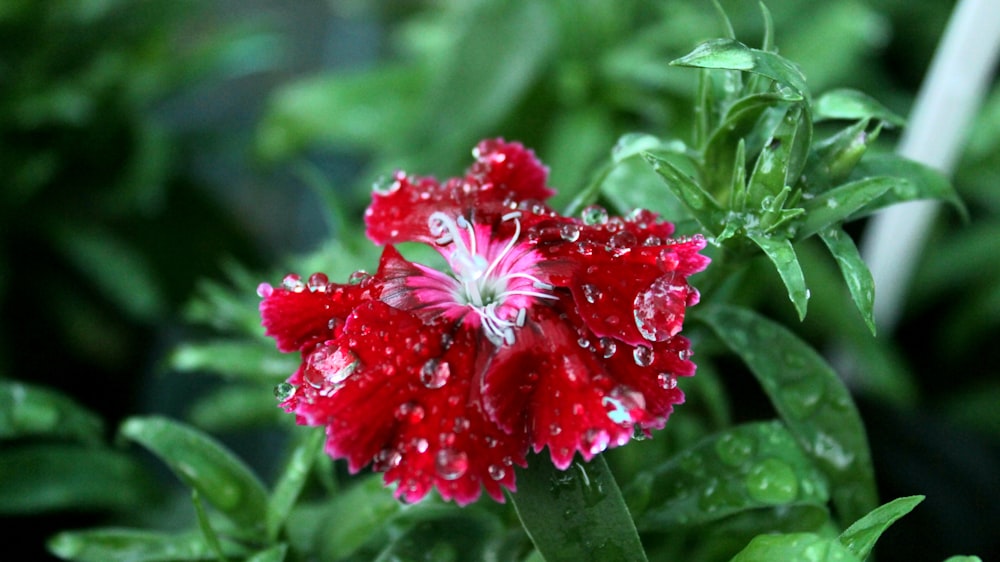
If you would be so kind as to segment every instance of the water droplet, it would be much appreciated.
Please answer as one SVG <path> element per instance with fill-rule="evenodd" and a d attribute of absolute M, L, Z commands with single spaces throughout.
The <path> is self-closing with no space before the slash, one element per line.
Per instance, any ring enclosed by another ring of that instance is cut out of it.
<path fill-rule="evenodd" d="M 577 342 L 580 348 L 587 349 L 590 345 L 590 344 L 589 340 L 585 337 L 580 337 Z"/>
<path fill-rule="evenodd" d="M 590 205 L 582 210 L 581 214 L 584 225 L 605 225 L 608 221 L 609 215 L 606 209 L 597 205 Z"/>
<path fill-rule="evenodd" d="M 821 403 L 823 397 L 825 384 L 819 377 L 806 377 L 796 381 L 787 383 L 781 388 L 780 393 L 783 401 L 792 417 L 803 419 L 813 414 Z"/>
<path fill-rule="evenodd" d="M 282 382 L 275 386 L 274 391 L 274 395 L 279 401 L 284 402 L 291 398 L 297 390 L 297 387 L 287 382 Z"/>
<path fill-rule="evenodd" d="M 429 389 L 437 389 L 443 387 L 447 382 L 450 376 L 450 366 L 448 362 L 433 358 L 425 362 L 421 370 L 420 377 L 422 383 Z"/>
<path fill-rule="evenodd" d="M 502 480 L 507 474 L 505 467 L 501 465 L 497 464 L 493 464 L 488 467 L 488 472 L 491 478 L 496 481 Z"/>
<path fill-rule="evenodd" d="M 581 444 L 586 451 L 593 455 L 603 452 L 607 447 L 610 440 L 608 433 L 602 429 L 591 428 L 584 433 Z"/>
<path fill-rule="evenodd" d="M 656 259 L 657 266 L 664 272 L 674 272 L 677 268 L 679 264 L 679 259 L 676 252 L 672 249 L 667 248 L 659 252 Z"/>
<path fill-rule="evenodd" d="M 673 284 L 672 275 L 666 275 L 657 279 L 646 289 L 635 297 L 633 311 L 636 326 L 643 337 L 650 341 L 661 342 L 666 340 L 680 332 L 683 322 L 688 290 L 686 285 Z"/>
<path fill-rule="evenodd" d="M 270 297 L 273 293 L 273 287 L 268 283 L 260 283 L 256 290 L 258 297 L 262 298 L 266 298 Z"/>
<path fill-rule="evenodd" d="M 348 278 L 348 283 L 352 285 L 358 285 L 371 276 L 363 270 L 357 270 L 352 273 Z"/>
<path fill-rule="evenodd" d="M 641 367 L 648 367 L 653 363 L 654 357 L 653 351 L 650 347 L 640 344 L 635 347 L 633 351 L 633 358 L 636 364 Z"/>
<path fill-rule="evenodd" d="M 602 355 L 606 359 L 611 358 L 615 353 L 617 349 L 617 345 L 613 338 L 607 337 L 601 337 L 598 342 Z"/>
<path fill-rule="evenodd" d="M 470 422 L 467 418 L 459 416 L 455 418 L 454 423 L 454 427 L 453 429 L 455 433 L 462 433 L 470 427 Z"/>
<path fill-rule="evenodd" d="M 716 441 L 715 445 L 715 449 L 721 461 L 730 466 L 737 467 L 748 461 L 754 453 L 754 445 L 753 441 L 739 434 L 731 433 L 723 436 Z"/>
<path fill-rule="evenodd" d="M 553 422 L 554 423 L 550 424 L 549 430 L 550 434 L 554 436 L 559 435 L 562 431 L 562 430 L 561 426 L 557 423 Z"/>
<path fill-rule="evenodd" d="M 596 286 L 588 283 L 581 286 L 584 296 L 588 303 L 593 304 L 602 299 L 603 295 L 602 291 Z"/>
<path fill-rule="evenodd" d="M 574 223 L 567 223 L 560 226 L 560 235 L 562 239 L 568 242 L 574 242 L 580 238 L 580 227 Z"/>
<path fill-rule="evenodd" d="M 287 290 L 294 292 L 301 292 L 305 289 L 305 285 L 302 281 L 299 275 L 292 273 L 285 276 L 282 281 L 282 286 Z"/>
<path fill-rule="evenodd" d="M 310 291 L 325 291 L 329 282 L 329 280 L 326 274 L 319 272 L 315 272 L 308 278 L 308 282 L 307 284 Z"/>
<path fill-rule="evenodd" d="M 798 480 L 794 471 L 788 463 L 782 460 L 774 458 L 768 458 L 752 467 L 745 479 L 748 495 L 755 500 L 768 504 L 782 504 L 792 502 L 798 495 Z"/>
<path fill-rule="evenodd" d="M 638 243 L 637 237 L 630 232 L 624 230 L 613 235 L 608 242 L 612 249 L 622 249 L 635 247 Z"/>
<path fill-rule="evenodd" d="M 413 401 L 409 401 L 402 404 L 398 407 L 395 413 L 396 419 L 405 423 L 414 424 L 418 423 L 424 418 L 425 414 L 424 408 L 418 403 Z"/>
<path fill-rule="evenodd" d="M 469 464 L 467 455 L 463 452 L 454 450 L 449 448 L 438 450 L 436 457 L 436 468 L 438 475 L 446 480 L 455 480 L 464 475 L 468 468 Z"/>
<path fill-rule="evenodd" d="M 385 472 L 396 466 L 398 466 L 402 459 L 402 455 L 401 452 L 393 448 L 386 448 L 379 451 L 372 460 L 372 470 L 376 472 Z"/>
<path fill-rule="evenodd" d="M 305 380 L 315 388 L 321 389 L 321 394 L 330 394 L 338 390 L 343 382 L 354 373 L 360 364 L 359 358 L 351 350 L 324 344 L 316 349 L 307 359 L 304 374 Z"/>
<path fill-rule="evenodd" d="M 677 378 L 672 373 L 662 372 L 657 375 L 657 380 L 658 384 L 661 388 L 665 390 L 669 390 L 673 389 L 677 387 Z"/>

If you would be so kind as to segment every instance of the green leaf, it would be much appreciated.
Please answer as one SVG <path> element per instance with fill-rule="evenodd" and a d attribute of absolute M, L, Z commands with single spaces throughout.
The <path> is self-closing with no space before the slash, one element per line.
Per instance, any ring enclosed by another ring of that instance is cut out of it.
<path fill-rule="evenodd" d="M 849 120 L 856 120 L 877 119 L 895 126 L 901 126 L 905 125 L 905 120 L 865 93 L 851 89 L 837 89 L 826 92 L 814 101 L 812 108 L 815 121 L 838 119 Z"/>
<path fill-rule="evenodd" d="M 802 271 L 791 242 L 786 239 L 764 234 L 749 232 L 746 236 L 758 245 L 775 266 L 786 288 L 787 293 L 797 312 L 800 320 L 806 316 L 809 294 Z"/>
<path fill-rule="evenodd" d="M 671 65 L 710 69 L 721 69 L 745 71 L 764 76 L 790 87 L 804 98 L 808 98 L 809 93 L 804 76 L 794 63 L 773 53 L 753 49 L 737 41 L 730 39 L 712 39 L 701 44 L 688 54 L 671 62 Z"/>
<path fill-rule="evenodd" d="M 876 176 L 850 182 L 800 202 L 801 206 L 806 212 L 804 218 L 795 231 L 796 240 L 801 240 L 830 227 L 834 227 L 854 216 L 856 212 L 887 192 L 903 180 L 882 176 Z"/>
<path fill-rule="evenodd" d="M 453 510 L 448 510 L 419 520 L 390 541 L 388 545 L 379 552 L 375 562 L 394 562 L 398 560 L 414 560 L 415 555 L 419 552 L 418 560 L 447 561 L 470 560 L 498 560 L 496 539 L 500 536 L 503 530 L 503 524 L 496 515 L 473 509 L 467 509 L 460 513 Z M 519 560 L 511 554 L 506 560 Z"/>
<path fill-rule="evenodd" d="M 2 450 L 0 454 L 0 514 L 22 514 L 48 512 L 58 510 L 129 509 L 151 500 L 153 485 L 148 475 L 136 460 L 122 453 L 101 448 L 64 444 L 34 444 Z"/>
<path fill-rule="evenodd" d="M 792 534 L 769 534 L 756 536 L 745 548 L 732 558 L 730 562 L 765 562 L 786 561 L 819 562 L 862 562 L 862 560 L 843 546 L 835 539 L 825 538 L 813 533 L 794 533 Z"/>
<path fill-rule="evenodd" d="M 276 484 L 269 501 L 266 522 L 267 535 L 270 540 L 275 539 L 295 505 L 317 456 L 320 452 L 325 435 L 322 431 L 314 430 L 299 432 L 302 437 L 293 451 Z"/>
<path fill-rule="evenodd" d="M 0 439 L 42 436 L 67 437 L 91 444 L 101 443 L 103 436 L 103 424 L 100 418 L 61 393 L 42 387 L 9 380 L 0 380 Z"/>
<path fill-rule="evenodd" d="M 284 562 L 289 547 L 285 544 L 279 544 L 260 551 L 246 558 L 244 562 Z"/>
<path fill-rule="evenodd" d="M 924 499 L 924 496 L 913 496 L 898 498 L 877 508 L 857 521 L 841 533 L 838 540 L 856 556 L 862 560 L 867 559 L 879 537 L 897 520 L 907 514 Z"/>
<path fill-rule="evenodd" d="M 872 144 L 878 137 L 881 130 L 880 125 L 869 131 L 870 120 L 863 119 L 818 142 L 813 146 L 802 175 L 796 185 L 806 192 L 813 194 L 820 194 L 845 181 Z"/>
<path fill-rule="evenodd" d="M 423 99 L 421 95 L 426 79 L 424 69 L 418 67 L 387 66 L 361 72 L 324 75 L 286 85 L 272 96 L 257 135 L 257 150 L 262 157 L 268 160 L 286 159 L 311 146 L 318 144 L 373 149 L 400 142 L 400 132 L 413 123 L 411 116 L 417 113 Z M 383 95 L 390 91 L 394 95 Z"/>
<path fill-rule="evenodd" d="M 712 435 L 645 474 L 641 479 L 652 482 L 651 496 L 655 503 L 639 517 L 639 530 L 673 529 L 678 526 L 699 525 L 724 518 L 740 512 L 779 505 L 814 505 L 822 510 L 829 498 L 825 477 L 818 471 L 786 428 L 778 420 L 741 425 Z"/>
<path fill-rule="evenodd" d="M 952 556 L 946 559 L 944 562 L 983 562 L 981 558 L 977 556 L 963 555 L 955 555 L 957 556 Z"/>
<path fill-rule="evenodd" d="M 633 522 L 618 487 L 603 457 L 597 456 L 588 463 L 575 462 L 565 471 L 557 470 L 547 455 L 535 455 L 530 459 L 528 468 L 517 470 L 518 491 L 510 496 L 524 529 L 547 562 L 569 561 L 574 562 L 593 561 L 610 562 L 647 560 Z"/>
<path fill-rule="evenodd" d="M 275 395 L 259 385 L 247 384 L 222 385 L 199 395 L 190 407 L 187 418 L 190 423 L 206 431 L 219 432 L 245 429 L 251 427 L 266 427 L 288 421 L 288 416 L 281 409 Z M 274 386 L 276 394 L 279 386 Z"/>
<path fill-rule="evenodd" d="M 839 227 L 832 227 L 820 232 L 820 237 L 835 259 L 852 297 L 866 325 L 873 336 L 877 333 L 874 317 L 875 284 L 871 273 L 850 236 Z"/>
<path fill-rule="evenodd" d="M 119 430 L 122 435 L 142 445 L 160 457 L 184 483 L 194 489 L 234 522 L 249 531 L 258 528 L 263 531 L 266 513 L 267 497 L 263 486 L 246 465 L 215 440 L 195 429 L 178 422 L 159 417 L 134 417 L 126 420 Z"/>
<path fill-rule="evenodd" d="M 287 377 L 296 370 L 300 361 L 295 357 L 280 353 L 270 346 L 262 345 L 258 341 L 214 341 L 203 343 L 186 342 L 179 345 L 173 350 L 167 359 L 168 366 L 179 371 L 206 371 L 243 379 L 270 382 Z"/>
<path fill-rule="evenodd" d="M 746 137 L 758 125 L 763 112 L 802 100 L 801 97 L 785 92 L 769 92 L 747 96 L 738 100 L 728 108 L 720 123 L 712 132 L 703 150 L 703 170 L 708 191 L 719 194 L 721 187 L 727 185 L 731 178 L 736 149 L 740 139 Z M 758 147 L 748 147 L 753 149 Z"/>
<path fill-rule="evenodd" d="M 887 192 L 858 211 L 852 218 L 859 218 L 870 214 L 882 208 L 897 204 L 901 202 L 925 199 L 937 200 L 951 204 L 964 219 L 968 219 L 968 212 L 948 179 L 938 171 L 921 163 L 893 154 L 880 154 L 866 156 L 859 163 L 852 174 L 851 179 L 860 179 L 875 176 L 895 177 L 900 180 Z"/>
<path fill-rule="evenodd" d="M 710 233 L 716 234 L 721 231 L 726 219 L 726 213 L 716 200 L 690 177 L 665 158 L 644 151 L 643 156 L 666 183 L 671 193 L 681 202 L 704 229 Z"/>
<path fill-rule="evenodd" d="M 137 562 L 171 562 L 181 560 L 217 560 L 217 555 L 206 543 L 199 532 L 189 532 L 177 534 L 171 534 L 139 530 L 110 528 L 75 532 L 63 532 L 50 539 L 47 544 L 49 551 L 61 558 L 78 562 L 106 562 L 110 560 Z M 227 554 L 235 556 L 243 554 L 243 548 L 230 541 L 224 541 L 224 550 Z"/>
<path fill-rule="evenodd" d="M 844 523 L 857 520 L 877 505 L 874 475 L 864 426 L 847 389 L 833 370 L 818 353 L 783 326 L 750 310 L 729 306 L 709 305 L 699 309 L 694 316 L 707 324 L 730 349 L 740 356 L 758 380 L 780 416 L 802 447 L 812 456 L 829 479 L 832 498 L 839 520 Z"/>

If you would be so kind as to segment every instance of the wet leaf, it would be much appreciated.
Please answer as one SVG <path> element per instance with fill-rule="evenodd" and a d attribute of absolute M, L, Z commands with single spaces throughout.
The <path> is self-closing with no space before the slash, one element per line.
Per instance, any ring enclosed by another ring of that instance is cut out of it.
<path fill-rule="evenodd" d="M 835 539 L 825 538 L 813 533 L 795 533 L 793 534 L 769 534 L 756 536 L 746 548 L 732 558 L 730 562 L 769 562 L 780 561 L 821 562 L 863 562 Z"/>
<path fill-rule="evenodd" d="M 258 552 L 246 558 L 244 562 L 284 562 L 288 549 L 287 544 L 279 544 Z"/>
<path fill-rule="evenodd" d="M 179 479 L 192 488 L 234 522 L 249 532 L 264 527 L 267 499 L 264 487 L 246 465 L 211 437 L 191 427 L 160 417 L 134 417 L 126 420 L 119 429 L 122 435 L 146 447 L 168 465 Z"/>
<path fill-rule="evenodd" d="M 61 558 L 78 562 L 106 562 L 110 560 L 127 560 L 131 562 L 170 562 L 180 560 L 217 560 L 216 554 L 205 542 L 200 533 L 194 532 L 171 534 L 140 530 L 111 528 L 76 532 L 63 532 L 50 539 L 47 544 L 49 551 Z M 227 555 L 234 556 L 243 554 L 243 549 L 234 543 L 226 541 L 223 547 Z"/>
<path fill-rule="evenodd" d="M 747 237 L 757 244 L 774 265 L 784 283 L 788 296 L 795 308 L 800 320 L 806 316 L 809 294 L 801 268 L 791 242 L 786 239 L 768 235 L 750 232 Z"/>
<path fill-rule="evenodd" d="M 803 172 L 796 185 L 809 194 L 821 194 L 844 182 L 880 134 L 881 126 L 869 130 L 870 120 L 863 119 L 814 144 L 809 155 Z"/>
<path fill-rule="evenodd" d="M 968 217 L 967 210 L 949 181 L 944 175 L 930 167 L 894 154 L 880 154 L 866 156 L 858 164 L 851 177 L 855 180 L 875 176 L 893 177 L 899 180 L 890 190 L 858 211 L 852 218 L 859 218 L 870 214 L 880 209 L 906 201 L 929 199 L 945 202 L 953 206 L 964 219 Z"/>
<path fill-rule="evenodd" d="M 0 514 L 29 514 L 59 510 L 128 509 L 151 500 L 153 484 L 141 465 L 134 459 L 120 452 L 101 448 L 64 444 L 35 444 L 3 450 L 0 454 Z"/>
<path fill-rule="evenodd" d="M 269 382 L 286 377 L 297 368 L 299 362 L 296 358 L 280 353 L 275 349 L 255 341 L 213 341 L 204 343 L 187 342 L 180 345 L 173 350 L 166 361 L 171 368 L 181 371 L 205 371 L 237 378 Z"/>
<path fill-rule="evenodd" d="M 100 418 L 68 397 L 58 392 L 38 386 L 9 380 L 0 380 L 0 439 L 46 436 L 55 437 L 67 437 L 91 444 L 100 443 L 103 437 L 103 424 Z"/>
<path fill-rule="evenodd" d="M 871 273 L 850 236 L 840 228 L 833 227 L 820 232 L 820 236 L 835 259 L 852 297 L 866 325 L 873 336 L 877 333 L 874 315 L 875 284 Z"/>
<path fill-rule="evenodd" d="M 895 178 L 881 176 L 867 178 L 847 183 L 803 201 L 801 205 L 806 212 L 802 221 L 795 231 L 796 239 L 801 240 L 830 227 L 835 227 L 854 215 L 858 211 L 894 187 L 900 180 Z"/>
<path fill-rule="evenodd" d="M 839 537 L 839 541 L 856 556 L 862 560 L 867 559 L 879 537 L 897 520 L 907 514 L 923 500 L 925 496 L 920 495 L 898 498 L 873 510 L 844 530 Z"/>
<path fill-rule="evenodd" d="M 832 499 L 839 519 L 844 524 L 855 521 L 873 509 L 877 504 L 874 476 L 866 434 L 859 414 L 847 389 L 833 370 L 818 353 L 787 329 L 751 310 L 728 306 L 706 305 L 692 315 L 706 323 L 730 349 L 747 364 L 769 397 L 774 407 L 798 442 L 829 478 Z"/>
<path fill-rule="evenodd" d="M 812 505 L 822 510 L 829 498 L 825 477 L 818 471 L 786 428 L 778 420 L 740 425 L 712 435 L 647 473 L 654 503 L 639 517 L 639 529 L 644 530 L 670 529 L 680 525 L 698 525 L 728 517 L 736 513 L 779 505 Z"/>
<path fill-rule="evenodd" d="M 631 516 L 625 504 L 618 486 L 603 457 L 597 456 L 588 463 L 575 462 L 565 471 L 558 470 L 546 455 L 535 455 L 529 459 L 529 468 L 517 470 L 518 491 L 509 495 L 526 531 L 539 551 L 547 562 L 620 561 L 642 561 L 646 558 Z"/>
<path fill-rule="evenodd" d="M 324 440 L 324 433 L 316 430 L 307 430 L 298 433 L 300 438 L 280 476 L 269 499 L 266 522 L 267 535 L 271 540 L 275 539 L 295 505 L 304 486 Z"/>
<path fill-rule="evenodd" d="M 850 89 L 837 89 L 826 92 L 815 100 L 812 107 L 814 117 L 816 121 L 835 119 L 855 120 L 876 119 L 897 126 L 905 125 L 905 120 L 865 93 Z"/>
<path fill-rule="evenodd" d="M 671 62 L 672 65 L 711 69 L 723 69 L 745 71 L 764 76 L 790 87 L 804 98 L 808 98 L 808 90 L 804 76 L 794 63 L 773 53 L 753 49 L 737 41 L 730 39 L 712 39 L 701 44 L 688 54 Z"/>
<path fill-rule="evenodd" d="M 664 158 L 648 152 L 644 152 L 643 156 L 646 160 L 660 176 L 666 184 L 670 192 L 686 207 L 688 211 L 708 233 L 718 234 L 726 220 L 726 213 L 716 200 L 690 177 L 672 163 Z"/>

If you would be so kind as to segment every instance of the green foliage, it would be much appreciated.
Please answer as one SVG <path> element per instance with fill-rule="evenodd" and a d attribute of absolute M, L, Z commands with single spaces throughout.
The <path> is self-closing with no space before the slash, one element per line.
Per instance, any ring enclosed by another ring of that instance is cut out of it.
<path fill-rule="evenodd" d="M 915 48 L 931 45 L 938 32 L 930 3 L 810 2 L 775 0 L 762 12 L 750 2 L 724 2 L 722 22 L 709 3 L 625 1 L 458 2 L 352 8 L 379 21 L 388 38 L 378 64 L 286 80 L 276 88 L 258 124 L 253 148 L 269 166 L 291 169 L 321 203 L 330 238 L 311 252 L 287 258 L 266 274 L 229 261 L 221 280 L 188 252 L 171 259 L 161 240 L 191 230 L 191 249 L 215 242 L 231 253 L 232 239 L 218 211 L 194 198 L 176 231 L 163 228 L 158 215 L 189 182 L 181 177 L 184 147 L 151 108 L 197 76 L 267 67 L 276 56 L 266 34 L 243 27 L 178 54 L 175 31 L 191 3 L 107 1 L 103 2 L 10 2 L 0 7 L 0 87 L 0 167 L 6 172 L 0 199 L 0 290 L 6 308 L 21 300 L 24 240 L 42 240 L 49 268 L 32 290 L 54 295 L 42 312 L 45 330 L 17 325 L 11 334 L 54 332 L 98 362 L 114 363 L 116 349 L 138 347 L 132 326 L 161 326 L 182 300 L 184 320 L 202 332 L 172 344 L 159 365 L 158 376 L 199 381 L 184 397 L 183 421 L 143 412 L 118 426 L 118 441 L 107 443 L 107 420 L 55 386 L 0 380 L 0 511 L 7 516 L 81 511 L 106 515 L 107 527 L 58 533 L 48 543 L 49 552 L 67 560 L 462 560 L 867 560 L 886 529 L 921 503 L 918 495 L 879 504 L 869 443 L 852 392 L 906 408 L 937 409 L 958 423 L 998 435 L 997 384 L 965 384 L 969 362 L 1000 319 L 996 226 L 1000 96 L 993 95 L 975 129 L 955 188 L 939 173 L 888 151 L 910 99 L 879 65 L 888 25 L 913 33 Z M 535 457 L 506 506 L 483 502 L 460 509 L 431 498 L 412 506 L 396 501 L 377 476 L 350 475 L 322 452 L 323 433 L 297 428 L 275 405 L 272 389 L 298 367 L 298 357 L 279 354 L 261 334 L 255 286 L 286 271 L 324 271 L 337 281 L 376 264 L 377 252 L 360 234 L 364 189 L 331 185 L 315 161 L 331 154 L 359 155 L 358 187 L 399 168 L 455 173 L 478 138 L 501 135 L 533 147 L 550 167 L 559 205 L 574 213 L 595 202 L 625 213 L 642 206 L 677 224 L 679 235 L 705 234 L 714 264 L 693 282 L 703 292 L 684 329 L 697 349 L 698 376 L 682 383 L 688 398 L 661 433 L 560 472 Z M 891 340 L 873 339 L 875 285 L 852 237 L 870 214 L 889 206 L 919 198 L 945 202 L 973 225 L 957 233 L 941 227 L 916 278 L 914 315 L 947 303 L 947 313 L 918 325 L 940 351 L 957 391 L 920 388 L 912 366 Z M 842 344 L 865 377 L 845 382 L 815 349 Z M 745 378 L 760 387 L 763 403 L 748 416 Z M 17 338 L 0 346 L 0 366 L 15 365 Z M 170 279 L 203 277 L 193 294 Z M 911 73 L 921 73 L 923 61 L 905 59 Z M 108 394 L 126 394 L 118 385 L 96 385 Z M 190 225 L 199 216 L 211 226 L 201 231 Z M 774 304 L 783 291 L 793 307 Z M 957 555 L 946 562 L 980 560 Z"/>

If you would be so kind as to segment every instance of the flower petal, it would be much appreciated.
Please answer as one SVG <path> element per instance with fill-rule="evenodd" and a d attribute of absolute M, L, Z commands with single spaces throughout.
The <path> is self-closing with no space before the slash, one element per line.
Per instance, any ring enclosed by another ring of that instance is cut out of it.
<path fill-rule="evenodd" d="M 541 202 L 554 195 L 554 191 L 546 186 L 547 171 L 533 153 L 518 143 L 496 139 L 482 141 L 473 151 L 476 159 L 463 178 L 455 178 L 442 184 L 431 178 L 412 177 L 398 171 L 387 186 L 374 192 L 372 202 L 365 214 L 366 234 L 376 245 L 413 241 L 434 245 L 436 237 L 429 231 L 428 222 L 434 212 L 442 212 L 455 217 L 462 216 L 481 224 L 495 222 L 519 203 L 529 201 Z"/>
<path fill-rule="evenodd" d="M 352 473 L 371 463 L 376 471 L 384 471 L 386 483 L 398 483 L 396 495 L 408 501 L 419 501 L 434 487 L 444 497 L 465 505 L 479 497 L 483 488 L 498 501 L 503 501 L 503 488 L 514 490 L 514 464 L 524 465 L 527 446 L 524 434 L 509 436 L 484 416 L 473 383 L 480 342 L 476 333 L 465 329 L 450 333 L 451 324 L 444 322 L 429 324 L 414 315 L 374 300 L 359 307 L 347 320 L 341 336 L 306 356 L 303 366 L 290 381 L 298 390 L 282 405 L 296 413 L 300 423 L 327 426 L 327 452 L 335 458 L 345 458 Z M 324 360 L 334 356 L 326 377 L 310 376 L 316 353 Z"/>
<path fill-rule="evenodd" d="M 303 283 L 291 289 L 282 287 L 271 289 L 261 302 L 259 308 L 266 335 L 275 338 L 279 350 L 285 352 L 300 351 L 312 347 L 318 343 L 333 338 L 342 326 L 344 320 L 359 303 L 377 297 L 380 288 L 370 279 L 356 285 L 325 284 L 321 287 L 310 288 Z"/>

